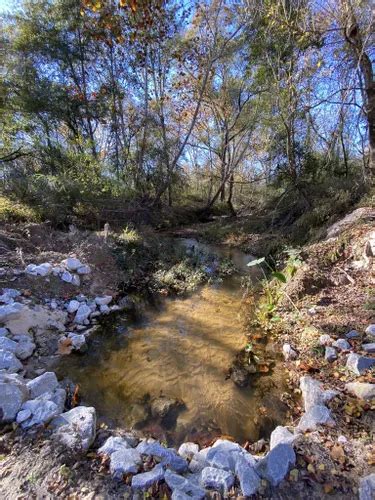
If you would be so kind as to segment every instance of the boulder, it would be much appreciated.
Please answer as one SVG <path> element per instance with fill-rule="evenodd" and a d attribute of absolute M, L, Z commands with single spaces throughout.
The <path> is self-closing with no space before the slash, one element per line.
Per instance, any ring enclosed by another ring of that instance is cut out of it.
<path fill-rule="evenodd" d="M 270 448 L 271 450 L 277 446 L 279 444 L 288 444 L 292 445 L 296 438 L 296 436 L 289 431 L 286 427 L 282 426 L 277 426 L 271 434 L 270 439 Z"/>
<path fill-rule="evenodd" d="M 246 459 L 241 456 L 237 461 L 235 471 L 239 481 L 242 493 L 246 497 L 250 497 L 256 493 L 260 485 L 261 480 L 259 476 L 255 471 L 254 467 L 250 466 Z"/>
<path fill-rule="evenodd" d="M 83 266 L 79 259 L 71 257 L 68 257 L 68 258 L 62 261 L 62 265 L 68 269 L 70 271 L 75 271 L 79 269 L 79 268 Z"/>
<path fill-rule="evenodd" d="M 225 494 L 234 484 L 234 475 L 230 472 L 222 469 L 218 469 L 213 467 L 207 467 L 202 470 L 201 476 L 201 484 L 204 488 L 213 489 L 220 491 Z"/>
<path fill-rule="evenodd" d="M 164 471 L 163 467 L 159 464 L 154 467 L 151 471 L 138 474 L 132 477 L 132 481 L 131 485 L 134 490 L 146 490 L 150 488 L 154 484 L 159 481 L 163 480 L 164 476 Z"/>
<path fill-rule="evenodd" d="M 101 454 L 111 455 L 115 452 L 131 448 L 127 441 L 126 441 L 120 437 L 110 436 L 112 437 L 109 437 L 101 448 L 99 448 L 98 453 Z"/>
<path fill-rule="evenodd" d="M 178 490 L 189 496 L 190 498 L 203 499 L 205 496 L 205 491 L 188 479 L 173 472 L 169 470 L 166 470 L 164 479 L 167 484 L 172 491 Z"/>
<path fill-rule="evenodd" d="M 318 425 L 326 425 L 332 427 L 336 424 L 332 418 L 330 410 L 326 406 L 320 405 L 315 405 L 308 410 L 302 417 L 297 427 L 298 430 L 304 432 L 309 431 L 313 431 L 317 429 Z"/>
<path fill-rule="evenodd" d="M 351 349 L 351 345 L 350 344 L 347 340 L 343 339 L 338 339 L 331 345 L 341 351 L 346 351 Z"/>
<path fill-rule="evenodd" d="M 359 483 L 359 490 L 358 492 L 359 496 L 359 500 L 374 500 L 375 496 L 375 473 L 374 473 L 362 478 Z"/>
<path fill-rule="evenodd" d="M 19 359 L 23 360 L 27 359 L 32 356 L 32 355 L 36 348 L 36 346 L 29 336 L 25 335 L 18 335 L 20 336 L 15 336 L 14 339 L 17 340 L 17 346 L 15 354 Z"/>
<path fill-rule="evenodd" d="M 139 453 L 159 458 L 163 466 L 169 466 L 173 470 L 178 473 L 182 473 L 186 471 L 188 467 L 187 462 L 177 454 L 175 450 L 171 448 L 166 448 L 162 446 L 158 441 L 145 440 L 140 442 L 136 448 Z"/>
<path fill-rule="evenodd" d="M 14 353 L 8 351 L 0 350 L 0 370 L 4 370 L 9 373 L 14 373 L 19 371 L 23 369 L 23 365 L 22 364 L 17 358 Z"/>
<path fill-rule="evenodd" d="M 337 393 L 336 391 L 328 390 L 324 390 L 323 385 L 319 381 L 315 380 L 308 376 L 303 376 L 300 380 L 300 389 L 301 389 L 304 402 L 304 406 L 306 411 L 312 407 L 316 405 L 322 405 L 326 402 L 333 398 Z"/>
<path fill-rule="evenodd" d="M 361 374 L 375 365 L 375 358 L 370 358 L 362 356 L 355 353 L 350 353 L 347 358 L 346 367 L 352 372 L 357 375 Z"/>
<path fill-rule="evenodd" d="M 113 477 L 117 479 L 122 479 L 123 475 L 131 473 L 136 474 L 143 462 L 140 453 L 136 449 L 130 448 L 126 449 L 124 448 L 119 450 L 112 453 L 110 460 L 110 471 Z"/>
<path fill-rule="evenodd" d="M 92 407 L 78 406 L 67 412 L 63 413 L 59 416 L 53 419 L 50 425 L 55 431 L 54 437 L 63 444 L 72 449 L 82 451 L 87 451 L 95 439 L 96 431 L 96 415 L 95 408 Z"/>
<path fill-rule="evenodd" d="M 112 296 L 108 295 L 104 296 L 95 298 L 95 302 L 98 306 L 107 305 L 112 301 Z"/>
<path fill-rule="evenodd" d="M 286 361 L 293 360 L 298 358 L 298 354 L 297 353 L 288 343 L 284 344 L 282 349 L 284 357 L 284 358 Z"/>
<path fill-rule="evenodd" d="M 27 401 L 22 405 L 21 410 L 23 412 L 20 417 L 22 421 L 22 427 L 26 429 L 38 425 L 44 425 L 50 421 L 59 414 L 59 409 L 55 402 L 49 400 L 45 400 L 41 398 L 31 400 Z M 29 411 L 29 417 L 25 419 L 25 414 L 28 414 Z"/>
<path fill-rule="evenodd" d="M 346 390 L 351 394 L 356 396 L 357 397 L 362 399 L 369 400 L 375 399 L 375 384 L 360 382 L 350 382 L 352 383 L 347 383 L 345 386 Z"/>
<path fill-rule="evenodd" d="M 218 468 L 235 472 L 237 460 L 244 458 L 250 466 L 254 467 L 256 463 L 254 457 L 238 444 L 227 440 L 219 439 L 214 444 L 209 450 L 206 455 L 206 461 L 212 466 Z"/>
<path fill-rule="evenodd" d="M 77 273 L 81 275 L 86 275 L 91 273 L 91 269 L 90 266 L 86 265 L 81 265 L 81 266 L 77 268 Z"/>
<path fill-rule="evenodd" d="M 192 498 L 191 496 L 186 494 L 179 490 L 174 490 L 171 497 L 171 500 L 189 500 Z"/>
<path fill-rule="evenodd" d="M 281 443 L 276 446 L 261 460 L 260 460 L 256 466 L 256 472 L 262 477 L 270 482 L 273 486 L 277 486 L 285 477 L 296 461 L 296 456 L 292 446 L 288 444 Z"/>
<path fill-rule="evenodd" d="M 18 384 L 11 380 L 6 381 L 4 378 L 0 380 L 0 422 L 10 422 L 14 420 L 22 405 L 27 399 L 27 391 L 22 389 Z"/>
<path fill-rule="evenodd" d="M 69 313 L 73 313 L 77 311 L 80 306 L 80 302 L 76 300 L 70 300 L 66 307 L 68 312 Z"/>
<path fill-rule="evenodd" d="M 368 353 L 375 353 L 375 341 L 374 343 L 370 343 L 362 344 L 362 349 Z"/>
<path fill-rule="evenodd" d="M 11 304 L 0 306 L 0 323 L 4 323 L 11 319 L 16 319 L 20 318 L 24 308 L 25 307 L 21 304 L 16 302 Z"/>
<path fill-rule="evenodd" d="M 32 380 L 27 383 L 27 387 L 30 393 L 31 398 L 34 399 L 41 395 L 45 393 L 52 392 L 59 387 L 57 378 L 54 372 L 46 372 Z"/>
<path fill-rule="evenodd" d="M 0 350 L 6 351 L 10 352 L 15 353 L 17 348 L 17 343 L 10 339 L 6 337 L 0 337 Z"/>
<path fill-rule="evenodd" d="M 326 346 L 325 349 L 325 358 L 328 362 L 332 362 L 336 360 L 337 358 L 337 353 L 334 347 L 328 346 Z"/>
<path fill-rule="evenodd" d="M 92 312 L 89 306 L 85 304 L 81 304 L 78 309 L 74 320 L 75 323 L 84 323 L 85 320 L 87 320 L 91 313 Z"/>
<path fill-rule="evenodd" d="M 0 337 L 6 337 L 10 333 L 8 329 L 3 327 L 1 327 L 0 330 Z"/>
<path fill-rule="evenodd" d="M 195 443 L 189 442 L 185 442 L 180 446 L 178 450 L 178 454 L 185 459 L 190 459 L 196 454 L 199 452 L 199 446 Z"/>

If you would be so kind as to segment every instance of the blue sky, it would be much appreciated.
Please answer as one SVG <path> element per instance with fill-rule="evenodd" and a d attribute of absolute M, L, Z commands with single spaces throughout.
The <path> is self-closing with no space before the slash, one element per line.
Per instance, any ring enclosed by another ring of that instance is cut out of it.
<path fill-rule="evenodd" d="M 13 0 L 0 0 L 0 13 L 9 12 L 11 12 L 13 4 L 14 3 Z"/>

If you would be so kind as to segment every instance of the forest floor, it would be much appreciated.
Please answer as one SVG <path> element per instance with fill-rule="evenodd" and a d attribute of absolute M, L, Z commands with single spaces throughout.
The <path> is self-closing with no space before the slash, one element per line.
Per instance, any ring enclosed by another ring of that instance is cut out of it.
<path fill-rule="evenodd" d="M 373 444 L 375 428 L 375 399 L 365 400 L 350 394 L 345 384 L 352 382 L 375 383 L 375 373 L 370 370 L 357 376 L 346 368 L 346 358 L 349 352 L 372 358 L 374 354 L 363 351 L 363 344 L 372 340 L 364 331 L 370 323 L 375 323 L 374 266 L 372 250 L 375 246 L 375 211 L 369 208 L 361 210 L 328 229 L 326 237 L 319 242 L 302 247 L 298 252 L 299 266 L 294 275 L 285 283 L 276 285 L 278 300 L 263 327 L 281 353 L 284 344 L 289 344 L 295 353 L 295 359 L 285 359 L 285 366 L 288 372 L 290 421 L 285 424 L 294 427 L 303 412 L 299 382 L 301 376 L 308 375 L 322 383 L 325 389 L 335 389 L 338 394 L 327 404 L 336 423 L 334 427 L 320 427 L 315 431 L 301 434 L 295 444 L 297 463 L 277 490 L 270 495 L 267 489 L 260 492 L 257 498 L 344 498 L 349 500 L 357 495 L 359 478 L 375 471 L 375 452 Z M 76 294 L 74 286 L 51 277 L 47 282 L 28 278 L 16 272 L 30 263 L 57 262 L 73 254 L 89 265 L 95 272 L 83 278 L 80 292 L 88 295 L 103 294 L 119 295 L 121 285 L 135 291 L 137 283 L 150 285 L 150 270 L 154 270 L 151 262 L 158 254 L 152 252 L 158 235 L 149 235 L 142 260 L 130 260 L 132 269 L 125 274 L 116 254 L 104 242 L 102 234 L 76 232 L 71 234 L 52 230 L 48 225 L 5 225 L 0 231 L 0 248 L 1 286 L 21 289 L 28 298 L 37 302 L 53 298 L 66 300 Z M 132 498 L 128 484 L 112 482 L 95 451 L 109 435 L 104 424 L 99 430 L 92 452 L 79 460 L 65 451 L 54 447 L 41 431 L 26 437 L 20 428 L 5 427 L 1 430 L 0 457 L 5 466 L 0 468 L 2 498 L 41 498 L 48 492 L 51 498 Z M 258 256 L 265 255 L 280 249 L 285 239 L 280 231 L 256 232 L 257 222 L 248 218 L 230 219 L 221 218 L 211 222 L 179 228 L 169 232 L 176 236 L 193 237 L 207 241 L 233 246 Z M 326 349 L 324 342 L 331 344 L 340 338 L 349 341 L 349 349 L 336 352 L 336 359 L 328 361 L 325 356 Z M 156 290 L 163 295 L 168 292 L 164 283 L 157 283 Z M 163 266 L 169 267 L 174 257 L 164 256 Z M 353 338 L 347 338 L 346 334 L 354 329 L 359 334 Z M 128 253 L 134 259 L 138 242 L 132 241 L 135 251 Z M 331 340 L 322 341 L 322 335 L 328 335 Z M 181 291 L 178 284 L 174 283 L 174 291 Z M 250 341 L 252 328 L 248 326 Z"/>

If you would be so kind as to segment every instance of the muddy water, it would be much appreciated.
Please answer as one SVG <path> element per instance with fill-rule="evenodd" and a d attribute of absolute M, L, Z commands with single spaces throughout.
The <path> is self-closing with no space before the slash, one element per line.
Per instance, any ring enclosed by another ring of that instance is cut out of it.
<path fill-rule="evenodd" d="M 240 275 L 235 275 L 218 282 L 206 285 L 185 298 L 166 299 L 160 310 L 149 309 L 141 323 L 130 325 L 120 320 L 117 324 L 95 337 L 87 355 L 65 357 L 62 372 L 79 384 L 86 403 L 94 405 L 100 414 L 123 426 L 143 428 L 158 436 L 165 436 L 170 443 L 177 444 L 196 435 L 211 435 L 224 434 L 232 436 L 238 441 L 255 440 L 268 431 L 259 414 L 269 405 L 269 417 L 272 426 L 282 419 L 281 412 L 275 411 L 280 391 L 277 370 L 245 388 L 239 388 L 227 376 L 228 370 L 236 355 L 247 343 L 241 319 L 241 300 Z M 148 401 L 161 396 L 183 400 L 184 406 L 178 414 L 176 422 L 163 423 L 147 415 Z M 231 258 L 242 274 L 251 271 L 246 265 L 252 257 L 227 249 L 203 248 Z M 186 239 L 183 244 L 190 248 L 197 243 Z"/>

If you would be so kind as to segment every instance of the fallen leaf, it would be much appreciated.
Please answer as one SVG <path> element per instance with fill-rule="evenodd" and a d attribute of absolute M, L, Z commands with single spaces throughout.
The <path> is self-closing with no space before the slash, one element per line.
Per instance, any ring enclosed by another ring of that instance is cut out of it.
<path fill-rule="evenodd" d="M 344 450 L 342 446 L 338 444 L 335 444 L 332 448 L 330 452 L 330 454 L 331 458 L 337 461 L 341 464 L 344 464 L 345 462 L 345 454 Z"/>

